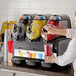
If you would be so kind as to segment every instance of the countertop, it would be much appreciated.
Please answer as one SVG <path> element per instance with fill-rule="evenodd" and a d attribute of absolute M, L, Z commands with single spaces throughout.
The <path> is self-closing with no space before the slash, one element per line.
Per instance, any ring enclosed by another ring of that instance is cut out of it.
<path fill-rule="evenodd" d="M 35 75 L 36 76 L 36 75 L 42 75 L 42 76 L 73 76 L 73 70 L 72 70 L 72 67 L 70 67 L 62 71 L 56 72 L 56 71 L 55 72 L 47 69 L 45 69 L 41 67 L 41 68 L 39 68 L 37 67 L 37 68 L 30 67 L 26 65 L 24 66 L 24 65 L 18 66 L 18 65 L 10 64 L 10 63 L 5 64 L 3 61 L 2 62 L 0 61 L 0 69 L 2 69 L 2 70 L 4 69 L 9 71 L 13 71 L 13 72 L 26 72 L 30 74 L 37 74 Z M 34 75 L 33 76 L 34 76 Z"/>

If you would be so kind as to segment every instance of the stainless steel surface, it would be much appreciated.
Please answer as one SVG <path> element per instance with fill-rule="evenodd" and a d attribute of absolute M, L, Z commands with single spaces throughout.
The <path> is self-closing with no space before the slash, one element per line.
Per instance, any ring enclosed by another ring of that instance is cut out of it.
<path fill-rule="evenodd" d="M 21 65 L 22 66 L 17 66 L 9 63 L 5 65 L 5 63 L 3 63 L 3 60 L 0 64 L 0 68 L 3 72 L 4 71 L 15 73 L 22 73 L 20 74 L 27 73 L 25 74 L 29 76 L 33 75 L 31 76 L 73 76 L 73 72 L 72 68 L 69 68 L 65 70 L 57 72 L 54 72 L 47 69 L 35 68 L 31 67 L 33 68 L 30 67 Z M 30 75 L 28 75 L 28 74 L 29 74 Z"/>

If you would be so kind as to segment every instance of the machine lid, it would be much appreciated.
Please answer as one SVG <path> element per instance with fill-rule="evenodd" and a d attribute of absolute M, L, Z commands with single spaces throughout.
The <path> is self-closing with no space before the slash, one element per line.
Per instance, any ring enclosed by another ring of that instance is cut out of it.
<path fill-rule="evenodd" d="M 49 20 L 62 20 L 61 16 L 55 15 L 53 15 L 49 17 Z"/>
<path fill-rule="evenodd" d="M 45 20 L 47 18 L 45 16 L 37 15 L 39 16 L 35 16 L 34 19 L 37 20 Z"/>
<path fill-rule="evenodd" d="M 31 16 L 23 16 L 19 19 L 31 19 Z"/>

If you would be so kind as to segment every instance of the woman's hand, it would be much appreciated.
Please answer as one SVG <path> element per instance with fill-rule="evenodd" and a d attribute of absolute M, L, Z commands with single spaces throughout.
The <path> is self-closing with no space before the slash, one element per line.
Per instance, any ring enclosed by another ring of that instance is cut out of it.
<path fill-rule="evenodd" d="M 46 34 L 55 34 L 55 33 L 56 30 L 54 26 L 47 26 L 49 25 L 45 26 L 44 25 L 44 29 L 48 31 L 47 32 Z"/>
<path fill-rule="evenodd" d="M 53 34 L 62 35 L 66 36 L 66 29 L 62 29 L 64 28 L 61 26 L 57 27 L 53 25 L 50 25 L 51 26 L 48 25 L 43 27 L 45 28 L 43 29 L 46 29 L 48 31 L 43 33 L 48 34 Z"/>
<path fill-rule="evenodd" d="M 45 58 L 45 63 L 56 63 L 56 58 L 53 54 L 52 56 L 47 56 L 43 57 Z"/>

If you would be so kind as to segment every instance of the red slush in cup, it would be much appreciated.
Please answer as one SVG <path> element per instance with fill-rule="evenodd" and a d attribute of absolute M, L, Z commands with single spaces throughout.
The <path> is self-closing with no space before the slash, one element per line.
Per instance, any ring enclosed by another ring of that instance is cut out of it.
<path fill-rule="evenodd" d="M 51 56 L 52 55 L 53 45 L 49 43 L 45 43 L 47 44 L 44 44 L 44 50 L 45 52 L 44 51 L 45 56 Z"/>

